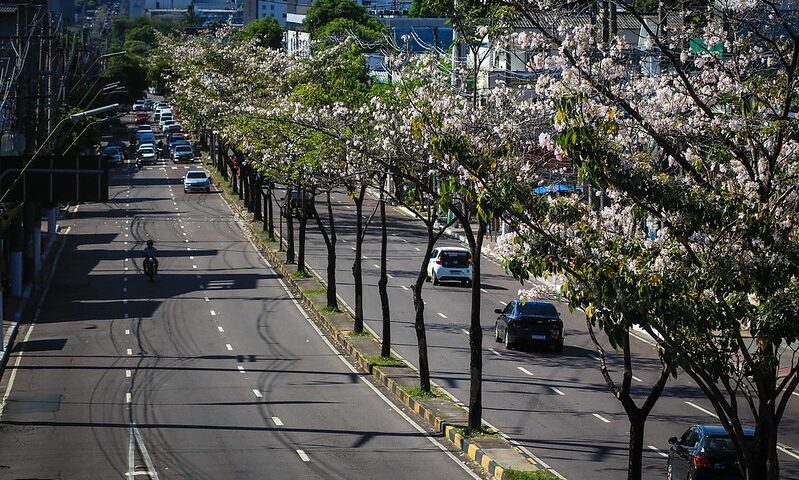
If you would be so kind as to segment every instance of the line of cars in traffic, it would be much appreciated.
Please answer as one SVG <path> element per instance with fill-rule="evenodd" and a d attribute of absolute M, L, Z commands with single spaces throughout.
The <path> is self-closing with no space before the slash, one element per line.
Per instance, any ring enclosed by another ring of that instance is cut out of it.
<path fill-rule="evenodd" d="M 182 124 L 178 121 L 177 114 L 169 103 L 165 101 L 156 102 L 150 99 L 140 99 L 133 104 L 137 127 L 135 140 L 137 163 L 154 163 L 160 158 L 170 158 L 174 163 L 195 161 L 196 153 L 193 146 L 186 133 L 184 133 Z M 153 131 L 156 124 L 159 132 Z"/>

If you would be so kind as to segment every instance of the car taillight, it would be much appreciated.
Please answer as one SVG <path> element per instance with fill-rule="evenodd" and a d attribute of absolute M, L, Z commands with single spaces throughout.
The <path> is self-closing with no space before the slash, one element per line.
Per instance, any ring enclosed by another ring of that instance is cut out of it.
<path fill-rule="evenodd" d="M 473 263 L 472 259 L 471 257 L 467 259 L 467 263 L 468 265 L 472 265 Z"/>
<path fill-rule="evenodd" d="M 441 265 L 443 265 L 443 260 L 440 258 L 436 260 L 436 264 Z"/>
<path fill-rule="evenodd" d="M 698 469 L 701 468 L 706 468 L 711 467 L 712 464 L 708 456 L 701 454 L 697 454 L 693 458 L 694 467 Z"/>

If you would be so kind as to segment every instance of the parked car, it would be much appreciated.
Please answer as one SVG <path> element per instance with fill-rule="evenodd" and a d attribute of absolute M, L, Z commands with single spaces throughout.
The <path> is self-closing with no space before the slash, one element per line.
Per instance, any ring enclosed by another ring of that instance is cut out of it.
<path fill-rule="evenodd" d="M 195 156 L 192 147 L 189 145 L 181 143 L 174 146 L 171 153 L 172 159 L 174 163 L 185 162 L 190 162 L 194 161 Z"/>
<path fill-rule="evenodd" d="M 705 480 L 718 479 L 731 480 L 744 478 L 737 460 L 737 456 L 731 439 L 722 425 L 698 424 L 691 426 L 681 437 L 673 437 L 668 440 L 671 445 L 668 457 L 667 470 L 667 478 L 671 480 Z M 754 429 L 744 428 L 743 432 L 745 437 L 744 448 L 749 449 L 754 449 Z"/>
<path fill-rule="evenodd" d="M 117 165 L 121 165 L 124 161 L 125 158 L 124 153 L 124 147 L 120 145 L 116 144 L 110 144 L 100 148 L 100 155 L 108 159 L 111 164 Z"/>
<path fill-rule="evenodd" d="M 184 178 L 183 184 L 184 186 L 184 193 L 188 193 L 194 191 L 211 192 L 211 180 L 205 171 L 189 171 Z"/>
<path fill-rule="evenodd" d="M 309 216 L 313 214 L 314 208 L 314 196 L 312 192 L 306 190 L 304 193 L 305 200 L 303 203 L 302 196 L 297 188 L 291 188 L 283 198 L 285 207 L 283 211 L 284 218 L 288 216 L 288 210 L 291 209 L 294 216 L 296 216 L 300 213 L 299 210 L 304 207 L 305 210 L 305 214 Z"/>
<path fill-rule="evenodd" d="M 458 281 L 467 286 L 471 286 L 472 280 L 472 261 L 471 254 L 468 249 L 460 247 L 440 247 L 433 250 L 427 267 L 427 280 L 432 281 L 434 285 L 438 285 L 442 281 Z"/>
<path fill-rule="evenodd" d="M 547 344 L 554 352 L 561 352 L 564 344 L 563 333 L 563 323 L 558 312 L 552 303 L 539 301 L 528 301 L 514 300 L 501 309 L 496 309 L 495 313 L 499 315 L 495 324 L 495 338 L 497 342 L 504 342 L 506 347 L 510 349 L 517 345 L 528 344 Z"/>
<path fill-rule="evenodd" d="M 157 158 L 156 149 L 154 145 L 150 144 L 144 144 L 139 146 L 137 150 L 137 156 L 142 163 L 146 163 L 155 164 Z"/>

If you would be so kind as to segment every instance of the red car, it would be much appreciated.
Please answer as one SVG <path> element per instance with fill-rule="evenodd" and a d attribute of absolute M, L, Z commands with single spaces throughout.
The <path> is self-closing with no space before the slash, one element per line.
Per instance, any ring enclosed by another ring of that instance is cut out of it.
<path fill-rule="evenodd" d="M 149 114 L 145 112 L 137 112 L 135 115 L 135 121 L 137 124 L 146 123 L 149 117 Z"/>

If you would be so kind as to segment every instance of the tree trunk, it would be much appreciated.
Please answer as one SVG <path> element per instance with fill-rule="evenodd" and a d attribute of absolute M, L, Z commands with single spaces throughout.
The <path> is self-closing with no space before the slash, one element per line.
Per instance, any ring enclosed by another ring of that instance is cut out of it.
<path fill-rule="evenodd" d="M 362 243 L 364 238 L 363 225 L 363 202 L 366 189 L 366 185 L 361 185 L 354 199 L 356 207 L 356 234 L 355 257 L 352 268 L 354 281 L 355 299 L 355 315 L 354 332 L 358 334 L 362 333 L 364 329 L 363 306 L 363 288 L 362 265 Z"/>
<path fill-rule="evenodd" d="M 274 207 L 272 202 L 272 198 L 274 189 L 274 182 L 269 181 L 266 199 L 268 207 L 268 221 L 267 230 L 269 239 L 274 239 L 274 223 L 273 219 L 274 211 Z"/>
<path fill-rule="evenodd" d="M 305 261 L 305 241 L 306 231 L 307 217 L 305 213 L 301 211 L 299 219 L 299 225 L 298 256 L 297 269 L 298 273 L 305 275 L 306 274 Z"/>
<path fill-rule="evenodd" d="M 642 476 L 642 459 L 645 425 L 648 415 L 639 411 L 638 415 L 628 412 L 628 418 L 630 425 L 629 431 L 628 454 L 628 480 L 641 480 Z"/>
<path fill-rule="evenodd" d="M 391 341 L 391 333 L 390 316 L 389 299 L 387 291 L 387 284 L 388 280 L 387 273 L 387 234 L 385 204 L 381 190 L 380 206 L 381 226 L 381 247 L 380 270 L 380 277 L 378 283 L 382 316 L 382 334 L 381 357 L 390 357 Z"/>
<path fill-rule="evenodd" d="M 475 239 L 469 242 L 472 249 L 472 255 L 473 269 L 471 291 L 471 304 L 469 337 L 470 351 L 470 393 L 468 422 L 470 429 L 479 430 L 482 426 L 482 331 L 480 306 L 481 308 L 481 254 L 486 225 L 482 217 L 478 217 L 478 231 Z M 471 228 L 466 228 L 466 232 L 470 232 Z"/>
<path fill-rule="evenodd" d="M 422 292 L 425 281 L 427 277 L 427 267 L 436 239 L 433 233 L 432 226 L 432 222 L 427 226 L 428 230 L 428 240 L 424 256 L 415 282 L 412 286 L 414 308 L 415 310 L 415 318 L 414 327 L 417 339 L 420 385 L 421 390 L 427 392 L 431 391 L 431 383 L 430 378 L 424 312 L 424 302 L 422 296 Z"/>
<path fill-rule="evenodd" d="M 290 205 L 290 201 L 286 200 L 284 207 L 286 210 L 286 225 L 287 247 L 287 263 L 294 263 L 295 250 L 294 245 L 293 218 L 293 210 Z"/>
<path fill-rule="evenodd" d="M 239 160 L 238 165 L 238 169 L 239 167 L 238 174 L 239 181 L 238 196 L 240 200 L 244 200 L 244 194 L 245 190 L 244 181 L 245 176 L 246 176 L 241 165 Z"/>
<path fill-rule="evenodd" d="M 337 239 L 335 227 L 335 223 L 332 208 L 331 195 L 329 189 L 326 193 L 326 201 L 328 216 L 330 224 L 330 232 L 329 234 L 315 208 L 314 211 L 314 218 L 316 219 L 318 227 L 325 243 L 327 254 L 327 268 L 326 272 L 327 276 L 327 308 L 338 311 L 337 297 L 336 276 L 336 265 L 337 261 L 336 248 L 336 243 Z"/>
<path fill-rule="evenodd" d="M 227 162 L 230 166 L 231 183 L 234 195 L 238 193 L 238 185 L 237 172 L 235 167 L 231 162 Z M 226 168 L 227 170 L 227 165 Z"/>

